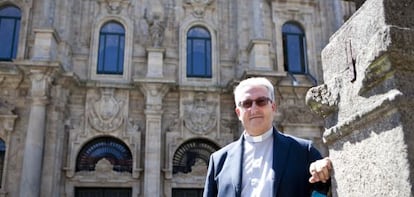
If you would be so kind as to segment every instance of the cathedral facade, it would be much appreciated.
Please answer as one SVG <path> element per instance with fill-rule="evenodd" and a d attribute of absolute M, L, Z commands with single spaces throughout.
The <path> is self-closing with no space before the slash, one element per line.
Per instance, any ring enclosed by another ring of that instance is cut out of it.
<path fill-rule="evenodd" d="M 328 155 L 322 141 L 323 119 L 312 113 L 305 103 L 305 95 L 309 88 L 323 83 L 320 53 L 332 35 L 356 9 L 352 2 L 333 0 L 157 0 L 0 0 L 0 196 L 40 197 L 133 196 L 197 197 L 202 195 L 209 154 L 239 138 L 243 130 L 234 111 L 233 89 L 241 79 L 256 76 L 267 77 L 275 85 L 277 110 L 274 125 L 282 132 L 311 140 L 323 154 Z"/>

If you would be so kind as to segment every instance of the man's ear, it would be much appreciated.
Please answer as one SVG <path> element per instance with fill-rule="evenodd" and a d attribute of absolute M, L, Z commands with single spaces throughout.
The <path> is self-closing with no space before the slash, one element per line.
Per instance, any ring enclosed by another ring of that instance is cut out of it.
<path fill-rule="evenodd" d="M 276 103 L 274 102 L 272 102 L 272 108 L 273 112 L 276 112 L 277 108 Z"/>
<path fill-rule="evenodd" d="M 236 113 L 239 118 L 240 116 L 240 110 L 237 106 L 235 109 L 235 113 Z"/>

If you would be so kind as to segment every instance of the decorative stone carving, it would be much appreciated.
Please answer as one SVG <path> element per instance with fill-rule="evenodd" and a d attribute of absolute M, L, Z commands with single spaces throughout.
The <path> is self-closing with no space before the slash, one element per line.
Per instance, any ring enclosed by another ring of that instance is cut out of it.
<path fill-rule="evenodd" d="M 121 100 L 117 100 L 114 96 L 114 89 L 105 88 L 101 90 L 101 94 L 100 98 L 93 98 L 89 100 L 90 108 L 88 112 L 88 121 L 91 127 L 99 131 L 106 132 L 110 132 L 115 130 L 121 127 L 124 122 L 124 118 L 122 114 L 125 103 Z"/>
<path fill-rule="evenodd" d="M 149 32 L 151 37 L 152 45 L 153 47 L 158 48 L 160 47 L 164 38 L 164 33 L 166 25 L 166 21 L 165 19 L 161 19 L 161 14 L 157 13 L 148 15 L 147 12 L 147 10 L 145 10 L 145 12 L 144 17 L 149 26 Z"/>
<path fill-rule="evenodd" d="M 15 121 L 15 120 L 18 116 L 14 114 L 14 112 L 15 106 L 0 98 L 0 131 L 4 129 L 6 131 L 12 131 L 14 127 Z"/>
<path fill-rule="evenodd" d="M 127 172 L 118 172 L 113 170 L 113 166 L 110 162 L 110 161 L 105 158 L 101 158 L 96 164 L 95 167 L 95 171 L 81 171 L 76 173 L 77 177 L 72 180 L 80 179 L 80 181 L 89 182 L 95 181 L 102 182 L 127 182 L 132 180 L 130 180 L 131 176 L 131 173 Z"/>
<path fill-rule="evenodd" d="M 185 3 L 191 5 L 193 9 L 193 15 L 198 18 L 202 18 L 205 14 L 206 7 L 207 7 L 213 3 L 215 1 L 213 0 L 186 0 Z"/>
<path fill-rule="evenodd" d="M 333 87 L 329 87 L 325 84 L 315 87 L 311 88 L 307 93 L 306 98 L 306 103 L 312 110 L 313 111 L 322 117 L 326 117 L 332 113 L 338 110 L 338 104 L 340 100 L 339 93 L 339 92 L 341 88 L 341 83 L 342 79 L 336 78 L 333 83 Z"/>
<path fill-rule="evenodd" d="M 108 13 L 113 14 L 119 14 L 122 10 L 122 9 L 126 7 L 130 4 L 129 0 L 100 0 L 97 2 L 99 2 L 101 6 L 105 6 L 108 12 Z"/>
<path fill-rule="evenodd" d="M 41 97 L 48 96 L 49 94 L 49 88 L 51 81 L 52 83 L 52 78 L 46 74 L 41 71 L 33 70 L 32 72 L 31 70 L 30 76 L 32 84 L 30 91 L 32 97 Z"/>
<path fill-rule="evenodd" d="M 139 121 L 135 120 L 135 121 L 131 119 L 129 119 L 128 124 L 127 131 L 130 133 L 141 132 L 142 130 L 141 125 L 140 127 L 141 123 L 140 125 Z"/>
<path fill-rule="evenodd" d="M 95 171 L 99 174 L 104 174 L 108 172 L 112 171 L 113 167 L 113 165 L 105 158 L 103 158 L 96 163 Z"/>
<path fill-rule="evenodd" d="M 200 92 L 195 95 L 193 103 L 185 104 L 185 113 L 184 126 L 194 133 L 200 134 L 208 132 L 216 126 L 216 103 L 212 102 L 206 102 L 206 95 L 204 92 Z"/>
<path fill-rule="evenodd" d="M 7 102 L 7 101 L 0 98 L 0 115 L 14 115 L 13 110 L 14 112 L 15 106 Z"/>
<path fill-rule="evenodd" d="M 167 119 L 167 123 L 165 129 L 167 132 L 176 131 L 178 128 L 180 121 L 180 119 L 178 118 L 170 117 Z"/>

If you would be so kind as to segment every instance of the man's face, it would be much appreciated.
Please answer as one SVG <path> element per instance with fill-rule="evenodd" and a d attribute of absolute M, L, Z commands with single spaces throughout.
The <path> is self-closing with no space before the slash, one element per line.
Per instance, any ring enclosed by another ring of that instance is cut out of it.
<path fill-rule="evenodd" d="M 250 86 L 252 87 L 247 87 L 241 90 L 238 96 L 239 96 L 240 101 L 245 104 L 240 107 L 238 103 L 235 110 L 239 119 L 242 123 L 246 131 L 249 134 L 253 136 L 257 136 L 262 134 L 269 130 L 272 126 L 273 118 L 273 114 L 276 109 L 275 103 L 270 100 L 266 100 L 269 96 L 268 90 L 262 86 Z"/>

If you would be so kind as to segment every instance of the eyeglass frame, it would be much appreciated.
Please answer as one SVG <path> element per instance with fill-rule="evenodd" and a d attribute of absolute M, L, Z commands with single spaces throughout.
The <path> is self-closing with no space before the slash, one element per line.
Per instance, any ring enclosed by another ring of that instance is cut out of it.
<path fill-rule="evenodd" d="M 271 103 L 274 101 L 268 97 L 264 96 L 261 97 L 259 97 L 253 100 L 251 99 L 247 99 L 238 103 L 238 107 L 240 107 L 246 109 L 247 109 L 253 106 L 253 103 L 257 104 L 256 105 L 256 106 L 261 107 L 266 106 L 269 102 Z M 247 102 L 249 103 L 246 103 Z"/>

